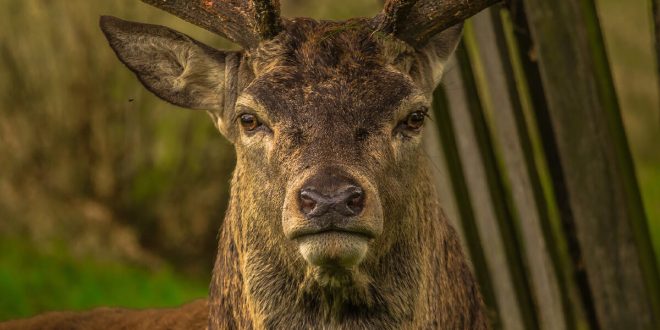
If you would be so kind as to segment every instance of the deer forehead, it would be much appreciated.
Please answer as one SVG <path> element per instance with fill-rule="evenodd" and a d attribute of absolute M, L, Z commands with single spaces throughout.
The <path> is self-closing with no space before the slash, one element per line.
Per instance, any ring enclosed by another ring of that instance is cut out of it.
<path fill-rule="evenodd" d="M 309 80 L 304 76 L 297 73 L 285 74 L 278 72 L 261 77 L 248 87 L 244 93 L 250 96 L 251 101 L 242 104 L 258 107 L 273 122 L 287 121 L 306 118 L 321 122 L 332 123 L 340 121 L 361 119 L 368 120 L 387 120 L 392 118 L 402 101 L 415 92 L 414 87 L 405 77 L 397 73 L 383 70 L 383 71 L 356 72 L 358 76 L 347 75 L 333 77 L 327 80 Z"/>
<path fill-rule="evenodd" d="M 395 116 L 403 101 L 413 98 L 420 99 L 421 91 L 401 67 L 402 60 L 408 49 L 392 50 L 394 41 L 376 35 L 366 21 L 360 19 L 343 22 L 319 22 L 309 19 L 296 19 L 288 22 L 286 31 L 275 39 L 266 43 L 250 54 L 256 77 L 244 91 L 239 103 L 261 112 L 271 120 L 291 122 L 296 119 L 309 119 L 321 123 L 335 123 L 345 121 L 355 123 L 388 120 Z"/>
<path fill-rule="evenodd" d="M 367 68 L 381 67 L 391 64 L 398 55 L 415 53 L 413 49 L 403 42 L 389 35 L 374 31 L 371 20 L 363 19 L 352 19 L 345 21 L 318 21 L 308 18 L 297 18 L 284 21 L 284 30 L 276 37 L 263 43 L 250 54 L 254 61 L 258 76 L 262 72 L 280 66 L 294 66 L 311 71 L 320 76 L 336 74 L 338 70 L 348 67 L 362 67 Z"/>

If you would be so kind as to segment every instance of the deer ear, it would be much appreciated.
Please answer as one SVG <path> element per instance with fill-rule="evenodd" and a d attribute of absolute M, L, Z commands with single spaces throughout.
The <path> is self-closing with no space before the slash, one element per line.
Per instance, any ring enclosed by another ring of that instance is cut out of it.
<path fill-rule="evenodd" d="M 112 48 L 123 63 L 134 72 L 146 88 L 162 99 L 176 105 L 187 108 L 207 110 L 222 113 L 224 106 L 225 84 L 225 60 L 228 54 L 205 45 L 183 34 L 162 26 L 130 22 L 108 16 L 102 16 L 100 22 L 100 26 Z"/>
<path fill-rule="evenodd" d="M 433 91 L 440 82 L 449 59 L 456 49 L 462 36 L 463 24 L 461 23 L 447 29 L 431 38 L 427 44 L 417 51 L 416 62 L 411 73 L 414 79 L 423 86 L 427 87 L 429 91 Z"/>

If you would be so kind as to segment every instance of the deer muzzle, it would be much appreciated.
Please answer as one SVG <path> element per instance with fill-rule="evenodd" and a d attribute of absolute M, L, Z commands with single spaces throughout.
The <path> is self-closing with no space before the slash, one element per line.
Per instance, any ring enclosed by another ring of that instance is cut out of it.
<path fill-rule="evenodd" d="M 349 174 L 349 171 L 334 167 L 313 171 L 309 171 L 289 186 L 283 212 L 283 230 L 286 237 L 296 243 L 303 258 L 312 266 L 325 267 L 339 267 L 350 268 L 360 263 L 367 255 L 370 243 L 379 237 L 383 229 L 382 208 L 375 187 L 365 178 L 356 174 Z"/>

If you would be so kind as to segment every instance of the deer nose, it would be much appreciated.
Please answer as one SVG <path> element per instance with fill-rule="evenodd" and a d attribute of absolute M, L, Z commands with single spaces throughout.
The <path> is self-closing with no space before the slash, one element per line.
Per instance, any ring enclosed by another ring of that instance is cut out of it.
<path fill-rule="evenodd" d="M 299 191 L 299 200 L 301 212 L 308 218 L 316 218 L 333 212 L 346 217 L 355 216 L 361 213 L 364 206 L 364 194 L 363 189 L 344 176 L 338 175 L 323 175 L 313 178 Z"/>
<path fill-rule="evenodd" d="M 344 216 L 354 216 L 358 214 L 362 211 L 364 199 L 364 194 L 361 188 L 354 186 L 349 186 L 345 190 L 329 196 L 322 194 L 311 188 L 305 188 L 301 190 L 300 194 L 301 210 L 308 218 L 312 218 L 321 216 L 333 211 Z"/>

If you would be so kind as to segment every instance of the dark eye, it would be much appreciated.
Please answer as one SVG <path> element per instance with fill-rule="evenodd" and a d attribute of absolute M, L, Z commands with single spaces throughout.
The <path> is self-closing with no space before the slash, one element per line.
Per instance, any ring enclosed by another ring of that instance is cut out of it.
<path fill-rule="evenodd" d="M 425 120 L 426 114 L 426 112 L 422 111 L 412 112 L 406 119 L 405 122 L 406 128 L 410 129 L 411 130 L 419 130 L 423 125 Z"/>
<path fill-rule="evenodd" d="M 256 116 L 251 114 L 242 114 L 239 119 L 241 126 L 247 131 L 252 131 L 258 128 L 261 124 Z"/>

